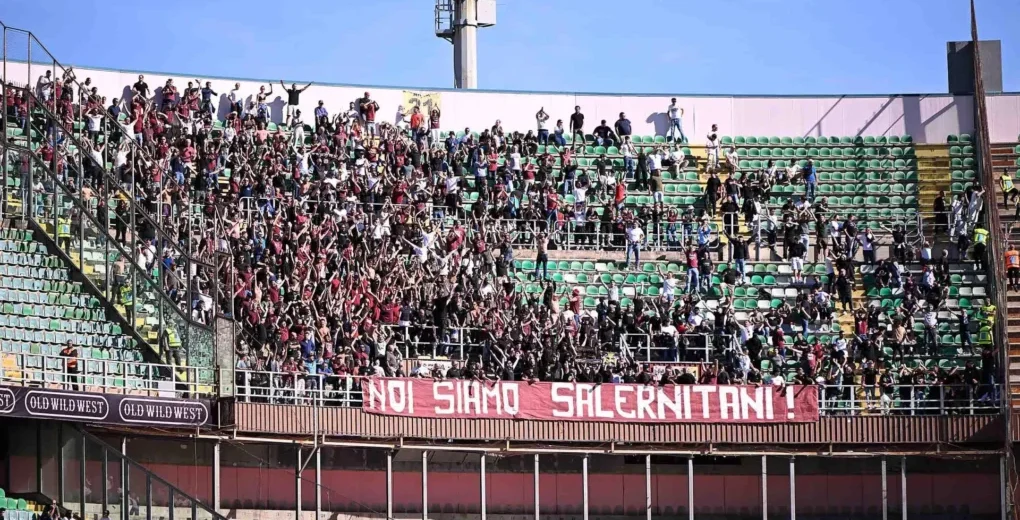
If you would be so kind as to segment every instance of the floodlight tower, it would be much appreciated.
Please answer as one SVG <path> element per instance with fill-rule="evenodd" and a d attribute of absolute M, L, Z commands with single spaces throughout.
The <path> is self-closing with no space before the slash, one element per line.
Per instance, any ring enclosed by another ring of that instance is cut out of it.
<path fill-rule="evenodd" d="M 437 36 L 452 42 L 454 46 L 454 62 L 455 88 L 473 89 L 477 88 L 477 28 L 482 27 L 490 27 L 496 24 L 496 0 L 436 0 L 435 9 L 435 31 Z"/>

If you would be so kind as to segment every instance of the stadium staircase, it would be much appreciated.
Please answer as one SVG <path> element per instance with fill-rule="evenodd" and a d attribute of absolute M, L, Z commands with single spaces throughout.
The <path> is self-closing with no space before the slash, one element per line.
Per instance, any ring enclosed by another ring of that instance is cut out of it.
<path fill-rule="evenodd" d="M 1010 242 L 1020 246 L 1020 225 L 1014 207 L 1003 204 L 1002 193 L 998 178 L 1004 171 L 1014 175 L 1020 185 L 1020 143 L 999 143 L 991 146 L 993 168 L 996 179 L 995 205 L 999 213 L 1003 228 L 1003 235 Z M 1008 350 L 1008 374 L 1011 391 L 1011 403 L 1014 410 L 1020 410 L 1020 293 L 1011 290 L 1007 296 L 1007 331 L 1010 344 Z"/>
<path fill-rule="evenodd" d="M 173 380 L 213 383 L 211 332 L 205 349 L 197 348 L 200 336 L 189 337 L 191 320 L 162 290 L 161 263 L 149 273 L 137 265 L 132 232 L 127 243 L 119 243 L 113 236 L 115 214 L 109 210 L 123 200 L 136 220 L 145 218 L 139 206 L 88 153 L 78 153 L 80 161 L 93 161 L 93 165 L 45 162 L 39 152 L 45 141 L 53 142 L 56 117 L 33 98 L 33 109 L 24 129 L 10 118 L 3 137 L 4 215 L 9 226 L 5 232 L 5 247 L 12 248 L 8 270 L 19 275 L 4 282 L 19 285 L 10 287 L 4 311 L 8 326 L 4 334 L 3 352 L 54 355 L 65 340 L 74 342 L 87 366 L 90 359 L 177 364 Z M 89 169 L 107 174 L 108 195 L 102 205 L 96 196 L 84 197 L 80 183 Z M 58 133 L 70 152 L 84 151 L 82 131 Z M 118 384 L 131 388 L 131 365 L 114 364 L 127 373 Z M 186 370 L 189 363 L 210 369 L 199 372 Z M 39 363 L 30 357 L 20 356 L 21 364 Z M 43 302 L 55 301 L 56 307 L 38 307 Z M 44 313 L 40 317 L 24 313 Z"/>
<path fill-rule="evenodd" d="M 108 517 L 113 520 L 160 519 L 183 520 L 226 520 L 214 507 L 164 480 L 158 473 L 133 460 L 122 451 L 78 425 L 53 421 L 23 421 L 18 427 L 35 430 L 39 442 L 31 447 L 4 446 L 0 453 L 16 476 L 8 482 L 8 490 L 0 489 L 0 508 L 6 507 L 5 520 L 35 520 L 47 505 L 53 504 L 69 519 L 74 512 L 76 518 L 91 520 Z M 33 473 L 39 478 L 23 478 Z M 60 477 L 54 470 L 61 467 Z"/>

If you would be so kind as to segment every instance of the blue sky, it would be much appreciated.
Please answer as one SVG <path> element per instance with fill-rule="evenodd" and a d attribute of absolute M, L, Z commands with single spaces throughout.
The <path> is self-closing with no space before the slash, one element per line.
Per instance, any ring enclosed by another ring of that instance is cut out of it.
<path fill-rule="evenodd" d="M 479 31 L 479 87 L 488 89 L 655 93 L 796 94 L 936 93 L 947 91 L 946 41 L 970 39 L 968 0 L 718 0 L 700 3 L 686 0 L 497 0 L 498 25 Z M 32 30 L 61 63 L 211 76 L 420 87 L 452 87 L 452 45 L 434 36 L 433 0 L 331 0 L 267 1 L 175 0 L 169 3 L 150 0 L 6 0 L 0 18 L 7 25 Z M 1020 0 L 977 0 L 981 38 L 1003 40 L 1004 89 L 1020 91 Z"/>

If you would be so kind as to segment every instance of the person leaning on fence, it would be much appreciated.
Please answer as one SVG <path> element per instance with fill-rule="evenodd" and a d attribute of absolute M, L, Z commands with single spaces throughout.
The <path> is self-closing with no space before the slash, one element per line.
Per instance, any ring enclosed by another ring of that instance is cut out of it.
<path fill-rule="evenodd" d="M 80 391 L 79 381 L 80 383 L 79 372 L 79 354 L 77 349 L 69 340 L 59 354 L 64 361 L 65 373 L 65 381 L 68 388 L 75 391 Z"/>

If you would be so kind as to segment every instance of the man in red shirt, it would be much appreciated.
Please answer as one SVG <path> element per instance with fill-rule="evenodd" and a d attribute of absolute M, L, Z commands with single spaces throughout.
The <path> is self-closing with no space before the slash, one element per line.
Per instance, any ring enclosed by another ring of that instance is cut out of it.
<path fill-rule="evenodd" d="M 419 106 L 414 106 L 410 121 L 410 126 L 412 133 L 412 139 L 417 141 L 423 137 L 426 133 L 424 126 L 424 116 L 421 112 Z"/>
<path fill-rule="evenodd" d="M 370 99 L 370 93 L 366 91 L 359 103 L 359 110 L 365 122 L 367 131 L 370 136 L 376 136 L 376 129 L 375 116 L 379 106 L 375 101 Z"/>

